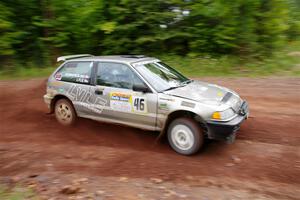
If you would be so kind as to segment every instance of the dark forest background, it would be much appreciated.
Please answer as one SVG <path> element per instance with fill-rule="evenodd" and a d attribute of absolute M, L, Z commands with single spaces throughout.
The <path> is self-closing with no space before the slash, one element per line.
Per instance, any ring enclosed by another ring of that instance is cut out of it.
<path fill-rule="evenodd" d="M 264 57 L 270 57 L 276 51 L 285 47 L 294 41 L 299 40 L 300 32 L 300 0 L 153 0 L 9 0 L 0 0 L 0 69 L 19 67 L 44 67 L 53 65 L 57 56 L 71 54 L 88 53 L 97 55 L 116 54 L 140 54 L 157 56 L 170 55 L 193 58 L 199 56 L 208 55 L 216 58 L 233 55 L 242 58 L 260 59 Z"/>

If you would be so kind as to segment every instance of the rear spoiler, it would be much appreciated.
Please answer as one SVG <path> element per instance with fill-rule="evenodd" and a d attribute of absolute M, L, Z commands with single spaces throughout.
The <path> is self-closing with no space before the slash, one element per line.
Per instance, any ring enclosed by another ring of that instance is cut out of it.
<path fill-rule="evenodd" d="M 57 58 L 57 62 L 64 61 L 71 59 L 78 58 L 88 57 L 92 57 L 94 55 L 88 54 L 76 54 L 78 55 L 74 55 L 62 56 Z"/>

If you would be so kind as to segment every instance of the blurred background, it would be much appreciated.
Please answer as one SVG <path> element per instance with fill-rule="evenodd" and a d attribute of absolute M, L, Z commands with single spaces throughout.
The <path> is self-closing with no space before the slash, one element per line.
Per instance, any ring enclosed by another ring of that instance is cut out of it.
<path fill-rule="evenodd" d="M 280 200 L 299 199 L 300 178 L 300 104 L 300 0 L 117 0 L 0 0 L 0 200 L 11 200 L 39 199 L 43 200 L 88 199 L 134 200 L 139 199 L 199 199 L 203 200 L 216 199 L 240 199 L 244 200 L 263 199 L 275 199 Z M 214 141 L 208 141 L 204 149 L 197 155 L 189 157 L 178 155 L 170 149 L 166 141 L 157 142 L 156 135 L 142 130 L 82 119 L 75 128 L 59 126 L 54 116 L 46 114 L 48 110 L 42 98 L 45 93 L 46 79 L 60 63 L 55 62 L 58 56 L 86 53 L 96 55 L 127 54 L 141 54 L 157 57 L 189 77 L 227 87 L 234 90 L 250 103 L 251 116 L 239 130 L 236 142 L 231 145 Z"/>
<path fill-rule="evenodd" d="M 0 0 L 0 77 L 4 78 L 13 74 L 17 76 L 39 76 L 48 75 L 52 70 L 56 57 L 69 54 L 75 54 L 88 53 L 96 55 L 119 54 L 142 54 L 159 57 L 184 73 L 192 76 L 237 74 L 248 75 L 265 75 L 277 73 L 299 74 L 299 58 L 300 45 L 298 41 L 300 36 L 300 0 L 238 0 L 234 1 L 222 0 L 158 0 L 154 1 L 146 0 L 137 1 L 132 0 L 27 0 Z"/>

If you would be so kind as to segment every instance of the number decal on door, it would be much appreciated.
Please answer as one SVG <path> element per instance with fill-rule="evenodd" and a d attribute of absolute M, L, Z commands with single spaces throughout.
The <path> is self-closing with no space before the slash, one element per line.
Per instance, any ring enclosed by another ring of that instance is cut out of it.
<path fill-rule="evenodd" d="M 143 97 L 138 97 L 132 96 L 133 110 L 135 112 L 147 112 L 147 103 L 145 98 Z"/>

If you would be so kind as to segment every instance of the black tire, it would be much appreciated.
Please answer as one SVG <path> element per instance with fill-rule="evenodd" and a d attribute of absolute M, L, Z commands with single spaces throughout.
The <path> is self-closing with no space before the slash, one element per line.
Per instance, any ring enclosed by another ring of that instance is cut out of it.
<path fill-rule="evenodd" d="M 168 140 L 171 147 L 178 153 L 184 155 L 191 155 L 197 153 L 203 145 L 204 141 L 204 135 L 202 130 L 199 124 L 194 120 L 190 118 L 178 118 L 171 122 L 171 123 L 168 128 Z M 189 145 L 184 146 L 185 144 L 186 143 Z M 185 141 L 188 140 L 191 139 L 190 141 Z"/>
<path fill-rule="evenodd" d="M 74 108 L 72 104 L 69 100 L 65 99 L 59 99 L 55 104 L 54 113 L 55 111 L 55 116 L 58 122 L 63 125 L 66 126 L 70 126 L 74 125 L 77 119 L 77 116 Z"/>

